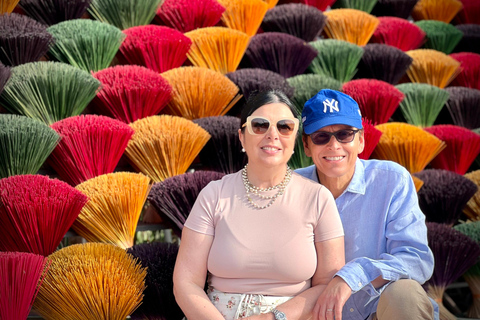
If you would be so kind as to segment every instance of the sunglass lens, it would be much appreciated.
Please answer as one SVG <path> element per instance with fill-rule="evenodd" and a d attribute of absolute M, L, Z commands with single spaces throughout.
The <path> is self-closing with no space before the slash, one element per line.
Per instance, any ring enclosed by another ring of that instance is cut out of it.
<path fill-rule="evenodd" d="M 277 128 L 279 133 L 283 135 L 291 135 L 293 132 L 295 128 L 295 122 L 291 120 L 281 120 L 277 122 Z"/>
<path fill-rule="evenodd" d="M 263 134 L 268 131 L 270 124 L 268 120 L 260 118 L 255 118 L 251 120 L 251 124 L 252 130 L 255 134 Z"/>
<path fill-rule="evenodd" d="M 311 135 L 312 142 L 317 145 L 323 145 L 329 142 L 331 135 L 330 135 L 327 133 L 322 132 L 318 132 Z"/>
<path fill-rule="evenodd" d="M 336 133 L 336 138 L 341 142 L 351 142 L 355 133 L 353 130 L 341 130 Z"/>

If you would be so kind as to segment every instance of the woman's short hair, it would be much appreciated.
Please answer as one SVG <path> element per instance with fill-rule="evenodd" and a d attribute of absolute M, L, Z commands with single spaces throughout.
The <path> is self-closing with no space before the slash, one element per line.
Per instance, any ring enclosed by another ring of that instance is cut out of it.
<path fill-rule="evenodd" d="M 284 104 L 289 108 L 292 113 L 294 117 L 298 118 L 299 116 L 298 112 L 291 101 L 289 99 L 282 91 L 274 89 L 262 91 L 250 95 L 243 108 L 241 114 L 240 128 L 242 131 L 246 128 L 241 126 L 246 122 L 246 118 L 252 114 L 256 110 L 265 105 L 275 103 L 280 103 Z"/>

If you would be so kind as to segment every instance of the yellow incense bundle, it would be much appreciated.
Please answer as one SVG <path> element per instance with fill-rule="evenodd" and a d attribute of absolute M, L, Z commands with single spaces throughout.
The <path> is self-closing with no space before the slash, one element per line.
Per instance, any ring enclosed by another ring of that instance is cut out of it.
<path fill-rule="evenodd" d="M 416 188 L 417 193 L 423 185 L 424 183 L 421 179 L 417 177 L 412 175 L 412 178 Z"/>
<path fill-rule="evenodd" d="M 49 259 L 51 263 L 47 274 L 40 288 L 34 304 L 34 309 L 40 313 L 45 320 L 57 320 L 92 319 L 99 320 L 123 320 L 135 310 L 141 303 L 145 286 L 146 268 L 142 268 L 140 263 L 124 250 L 111 244 L 91 243 L 68 246 L 50 255 Z"/>
<path fill-rule="evenodd" d="M 421 0 L 417 2 L 412 11 L 411 14 L 414 20 L 434 20 L 441 21 L 446 23 L 450 23 L 453 18 L 460 12 L 463 6 L 461 1 L 455 0 Z"/>
<path fill-rule="evenodd" d="M 237 30 L 247 34 L 249 36 L 255 35 L 268 9 L 268 4 L 261 0 L 217 0 L 220 4 L 226 8 L 226 9 L 221 18 L 222 22 L 229 28 Z"/>
<path fill-rule="evenodd" d="M 150 178 L 141 174 L 126 172 L 116 172 L 118 173 L 105 174 L 86 181 L 75 187 L 90 199 L 82 210 L 72 227 L 77 233 L 88 241 L 93 242 L 102 242 L 114 244 L 125 249 L 133 246 L 137 224 L 144 204 L 151 188 Z"/>
<path fill-rule="evenodd" d="M 0 0 L 0 15 L 12 13 L 17 4 L 18 4 L 19 0 Z"/>
<path fill-rule="evenodd" d="M 328 37 L 333 39 L 342 40 L 353 43 L 360 46 L 366 45 L 380 22 L 378 18 L 363 11 L 355 9 L 334 9 L 323 13 L 328 18 L 324 30 Z"/>
<path fill-rule="evenodd" d="M 198 154 L 210 138 L 210 134 L 201 127 L 192 121 L 181 117 L 166 115 L 161 115 L 144 118 L 136 121 L 129 125 L 134 129 L 135 133 L 126 149 L 125 153 L 133 165 L 139 170 L 153 179 L 154 182 L 160 182 L 170 177 L 185 173 Z"/>
<path fill-rule="evenodd" d="M 247 48 L 250 37 L 246 34 L 240 31 L 228 28 L 220 27 L 209 27 L 205 28 L 200 28 L 184 34 L 193 41 L 190 51 L 187 55 L 192 64 L 196 66 L 208 68 L 219 72 L 225 74 L 236 70 Z"/>
<path fill-rule="evenodd" d="M 464 176 L 476 184 L 478 188 L 477 192 L 474 195 L 467 203 L 463 211 L 467 216 L 469 219 L 474 220 L 480 220 L 480 170 L 478 170 L 465 174 L 466 175 Z"/>
<path fill-rule="evenodd" d="M 172 87 L 172 99 L 166 107 L 166 113 L 186 118 L 191 120 L 205 117 L 225 115 L 236 103 L 242 96 L 238 94 L 239 88 L 231 80 L 222 74 L 209 69 L 197 67 L 183 67 L 170 70 L 161 74 L 168 82 Z"/>
<path fill-rule="evenodd" d="M 425 131 L 418 127 L 405 123 L 390 122 L 374 126 L 383 133 L 379 142 L 373 152 L 371 158 L 394 161 L 402 165 L 412 174 L 423 170 L 428 163 L 446 147 L 445 143 L 433 135 Z"/>
<path fill-rule="evenodd" d="M 436 86 L 442 89 L 446 87 L 461 71 L 460 62 L 441 52 L 431 49 L 418 49 L 405 52 L 414 60 L 406 72 L 411 81 L 417 83 L 425 83 Z"/>

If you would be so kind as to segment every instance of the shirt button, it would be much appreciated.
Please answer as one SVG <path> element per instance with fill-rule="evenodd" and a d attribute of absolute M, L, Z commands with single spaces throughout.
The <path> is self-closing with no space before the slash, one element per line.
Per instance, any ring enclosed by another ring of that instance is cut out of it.
<path fill-rule="evenodd" d="M 360 281 L 358 284 L 361 288 L 362 284 Z"/>
<path fill-rule="evenodd" d="M 354 309 L 352 308 L 350 308 L 350 312 L 354 312 Z"/>

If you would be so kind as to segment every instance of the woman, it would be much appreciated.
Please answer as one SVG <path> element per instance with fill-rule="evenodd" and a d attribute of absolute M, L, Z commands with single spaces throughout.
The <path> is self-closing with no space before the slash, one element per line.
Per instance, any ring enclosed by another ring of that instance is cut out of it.
<path fill-rule="evenodd" d="M 207 185 L 199 195 L 182 232 L 182 239 L 174 273 L 174 291 L 177 302 L 189 320 L 231 320 L 241 318 L 250 320 L 273 319 L 306 319 L 312 316 L 312 311 L 318 297 L 334 275 L 344 264 L 343 228 L 331 193 L 319 184 L 313 183 L 293 172 L 286 164 L 293 152 L 299 124 L 296 111 L 286 96 L 278 91 L 266 91 L 249 98 L 242 113 L 239 137 L 248 158 L 248 164 L 244 169 Z M 203 290 L 208 270 L 209 276 L 208 294 Z"/>

